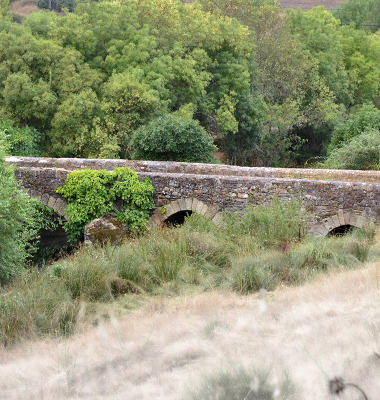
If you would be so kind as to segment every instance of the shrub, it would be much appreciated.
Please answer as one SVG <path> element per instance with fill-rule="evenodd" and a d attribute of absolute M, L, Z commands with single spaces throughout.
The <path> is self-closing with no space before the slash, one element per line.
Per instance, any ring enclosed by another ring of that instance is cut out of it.
<path fill-rule="evenodd" d="M 60 194 L 69 201 L 66 211 L 69 220 L 64 227 L 68 234 L 69 240 L 76 241 L 82 237 L 85 225 L 94 219 L 106 214 L 114 212 L 115 207 L 114 204 L 117 200 L 121 203 L 120 210 L 116 211 L 116 218 L 121 222 L 125 223 L 128 228 L 132 231 L 137 231 L 145 228 L 150 212 L 154 207 L 153 197 L 154 189 L 150 180 L 147 178 L 142 182 L 139 181 L 138 176 L 135 172 L 126 167 L 116 168 L 112 172 L 89 170 L 78 170 L 69 174 L 63 187 L 56 188 L 56 192 Z"/>
<path fill-rule="evenodd" d="M 320 166 L 324 168 L 339 169 L 366 170 L 378 170 L 380 167 L 380 131 L 376 130 L 370 130 L 355 137 L 350 141 L 345 143 L 340 147 L 331 152 L 331 153 L 325 162 Z"/>
<path fill-rule="evenodd" d="M 308 269 L 315 270 L 326 270 L 331 267 L 335 267 L 344 265 L 350 267 L 358 265 L 358 259 L 348 252 L 342 250 L 347 242 L 347 238 L 344 237 L 340 238 L 331 237 L 317 238 L 308 237 L 307 239 L 293 248 L 289 255 L 289 263 L 295 267 L 302 270 Z"/>
<path fill-rule="evenodd" d="M 329 148 L 329 153 L 346 143 L 350 142 L 353 138 L 362 134 L 367 130 L 380 130 L 380 110 L 376 108 L 373 104 L 369 103 L 364 105 L 350 115 L 349 119 L 338 126 L 332 134 L 331 141 Z"/>
<path fill-rule="evenodd" d="M 6 154 L 14 156 L 20 156 L 37 157 L 42 155 L 41 147 L 41 139 L 42 135 L 34 128 L 26 126 L 21 128 L 18 128 L 12 125 L 9 121 L 1 120 L 0 123 L 0 130 L 4 139 L 4 144 L 6 148 Z"/>
<path fill-rule="evenodd" d="M 0 294 L 0 343 L 6 346 L 9 346 L 24 338 L 31 338 L 48 334 L 53 334 L 70 333 L 74 327 L 76 315 L 76 306 L 71 300 L 70 294 L 63 283 L 48 274 L 41 274 L 37 271 L 31 271 L 17 281 L 14 286 L 14 290 L 10 291 L 3 290 Z"/>
<path fill-rule="evenodd" d="M 182 117 L 171 114 L 167 114 L 158 118 L 150 123 L 139 128 L 132 136 L 130 143 L 132 150 L 132 157 L 136 159 L 188 162 L 215 163 L 217 159 L 212 156 L 212 152 L 216 150 L 216 147 L 204 128 L 200 126 L 198 122 L 192 119 Z"/>
<path fill-rule="evenodd" d="M 151 285 L 151 279 L 149 275 L 149 265 L 143 255 L 141 250 L 130 244 L 124 244 L 120 246 L 110 246 L 106 248 L 106 254 L 108 259 L 113 263 L 117 276 L 127 281 L 132 282 L 145 290 L 149 289 Z"/>
<path fill-rule="evenodd" d="M 153 280 L 158 283 L 163 283 L 177 280 L 180 274 L 181 270 L 187 266 L 187 259 L 184 241 L 173 239 L 166 240 L 158 240 L 152 243 L 150 247 L 150 253 L 149 262 L 151 267 L 149 271 Z"/>
<path fill-rule="evenodd" d="M 274 273 L 272 262 L 276 262 L 278 260 L 268 260 L 261 258 L 251 257 L 240 262 L 234 267 L 232 275 L 230 279 L 230 285 L 232 290 L 245 294 L 257 291 L 264 287 L 267 290 L 274 290 L 280 281 L 280 274 Z"/>
<path fill-rule="evenodd" d="M 60 270 L 60 279 L 65 285 L 73 299 L 79 298 L 90 301 L 98 301 L 96 300 L 108 301 L 112 299 L 111 282 L 116 276 L 116 272 L 109 260 L 105 255 L 104 252 L 99 250 L 95 252 L 90 246 L 76 253 L 75 257 L 71 258 L 69 263 L 66 260 L 66 266 Z"/>

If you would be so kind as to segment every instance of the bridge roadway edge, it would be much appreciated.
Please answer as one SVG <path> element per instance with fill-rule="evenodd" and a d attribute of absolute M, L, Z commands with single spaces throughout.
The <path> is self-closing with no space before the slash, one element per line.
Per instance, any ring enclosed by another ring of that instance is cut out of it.
<path fill-rule="evenodd" d="M 269 202 L 275 194 L 283 201 L 289 201 L 292 196 L 296 198 L 302 197 L 303 207 L 312 214 L 308 226 L 308 232 L 314 236 L 323 236 L 336 227 L 346 225 L 361 227 L 370 220 L 378 221 L 380 217 L 380 184 L 380 174 L 376 171 L 339 171 L 235 167 L 205 164 L 117 160 L 50 159 L 40 158 L 8 157 L 6 161 L 15 166 L 15 177 L 22 181 L 22 188 L 34 197 L 64 216 L 66 202 L 55 191 L 55 187 L 63 185 L 68 174 L 75 169 L 104 169 L 111 170 L 120 166 L 128 166 L 137 172 L 140 179 L 147 177 L 152 180 L 155 191 L 154 199 L 156 208 L 152 215 L 151 224 L 158 225 L 177 212 L 184 211 L 198 212 L 212 219 L 216 222 L 220 219 L 220 211 L 243 209 L 249 204 L 264 204 Z M 314 177 L 307 180 L 303 177 Z M 355 181 L 361 179 L 366 182 Z M 330 180 L 321 180 L 326 177 Z M 161 212 L 163 206 L 165 213 Z M 343 180 L 331 180 L 339 178 Z"/>

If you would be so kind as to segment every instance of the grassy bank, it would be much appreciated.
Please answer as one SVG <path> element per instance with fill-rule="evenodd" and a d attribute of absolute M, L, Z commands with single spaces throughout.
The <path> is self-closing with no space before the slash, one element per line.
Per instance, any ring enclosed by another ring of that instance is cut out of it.
<path fill-rule="evenodd" d="M 374 226 L 342 236 L 316 239 L 304 236 L 303 229 L 305 217 L 295 199 L 284 206 L 275 200 L 270 208 L 258 207 L 249 209 L 244 215 L 234 214 L 226 215 L 223 224 L 219 227 L 197 214 L 192 215 L 181 228 L 153 229 L 139 237 L 131 238 L 121 245 L 100 247 L 92 246 L 79 249 L 76 253 L 45 269 L 28 271 L 16 282 L 0 291 L 0 343 L 8 347 L 21 340 L 49 335 L 59 336 L 71 334 L 83 323 L 95 323 L 100 313 L 107 316 L 106 305 L 112 304 L 120 311 L 134 309 L 152 297 L 189 295 L 212 290 L 233 291 L 243 295 L 263 289 L 272 290 L 281 285 L 298 285 L 310 280 L 316 275 L 332 269 L 342 269 L 355 268 L 368 261 L 378 259 L 380 248 L 375 239 L 376 231 Z"/>

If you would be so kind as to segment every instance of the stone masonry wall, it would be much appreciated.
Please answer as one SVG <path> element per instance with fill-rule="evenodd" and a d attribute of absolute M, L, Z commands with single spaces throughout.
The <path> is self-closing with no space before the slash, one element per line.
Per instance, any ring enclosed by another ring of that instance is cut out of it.
<path fill-rule="evenodd" d="M 242 167 L 214 164 L 188 163 L 152 161 L 114 160 L 62 158 L 58 159 L 50 158 L 18 157 L 6 157 L 7 162 L 19 167 L 36 168 L 59 168 L 71 171 L 79 169 L 112 170 L 117 167 L 128 167 L 137 172 L 177 173 L 182 174 L 211 175 L 236 176 L 245 176 L 269 178 L 305 179 L 334 181 L 357 182 L 365 182 L 380 183 L 380 171 L 335 170 L 311 169 L 281 168 L 247 167 Z"/>
<path fill-rule="evenodd" d="M 141 179 L 147 177 L 152 180 L 155 191 L 155 206 L 159 208 L 184 199 L 198 199 L 204 210 L 211 206 L 213 210 L 242 209 L 249 204 L 258 204 L 267 203 L 276 195 L 283 201 L 287 201 L 293 196 L 297 198 L 301 196 L 304 208 L 313 214 L 309 226 L 309 231 L 318 231 L 321 225 L 332 226 L 332 217 L 336 218 L 334 224 L 355 222 L 359 221 L 358 217 L 362 218 L 360 225 L 367 219 L 380 220 L 380 184 L 369 182 L 380 176 L 377 172 L 355 171 L 322 171 L 330 177 L 341 176 L 341 181 L 323 180 L 316 180 L 317 174 L 313 175 L 314 179 L 301 179 L 294 176 L 312 174 L 317 170 L 303 170 L 256 168 L 243 168 L 218 165 L 111 160 L 50 159 L 9 157 L 6 161 L 16 166 L 15 175 L 22 183 L 24 190 L 28 191 L 32 197 L 40 197 L 42 202 L 57 210 L 63 216 L 65 205 L 59 195 L 55 193 L 55 188 L 64 184 L 68 173 L 75 169 L 89 168 L 110 170 L 119 166 L 127 166 L 136 171 Z M 352 217 L 337 217 L 339 212 Z M 359 178 L 366 182 L 357 182 Z M 346 182 L 342 179 L 349 180 L 353 182 Z"/>

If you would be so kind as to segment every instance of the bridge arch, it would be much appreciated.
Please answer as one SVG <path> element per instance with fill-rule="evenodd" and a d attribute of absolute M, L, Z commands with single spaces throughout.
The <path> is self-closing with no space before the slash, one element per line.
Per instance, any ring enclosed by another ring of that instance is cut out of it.
<path fill-rule="evenodd" d="M 315 224 L 309 227 L 308 233 L 315 237 L 320 236 L 326 236 L 330 233 L 336 231 L 340 229 L 344 230 L 350 227 L 362 228 L 366 224 L 370 221 L 366 216 L 353 213 L 355 212 L 349 211 L 339 210 L 337 214 L 330 216 Z"/>
<path fill-rule="evenodd" d="M 67 220 L 67 218 L 65 215 L 66 208 L 67 206 L 67 202 L 61 198 L 52 196 L 47 193 L 41 193 L 35 190 L 28 190 L 30 191 L 25 191 L 30 197 L 35 199 L 41 203 L 42 204 L 52 209 L 57 212 L 60 216 Z M 21 189 L 24 190 L 23 186 Z"/>
<path fill-rule="evenodd" d="M 220 216 L 220 211 L 219 207 L 207 204 L 200 200 L 196 198 L 185 198 L 169 202 L 168 204 L 158 208 L 155 210 L 150 220 L 150 224 L 155 227 L 161 226 L 168 222 L 182 220 L 186 214 L 196 213 L 204 216 L 207 218 L 211 219 L 214 223 L 218 223 Z"/>

